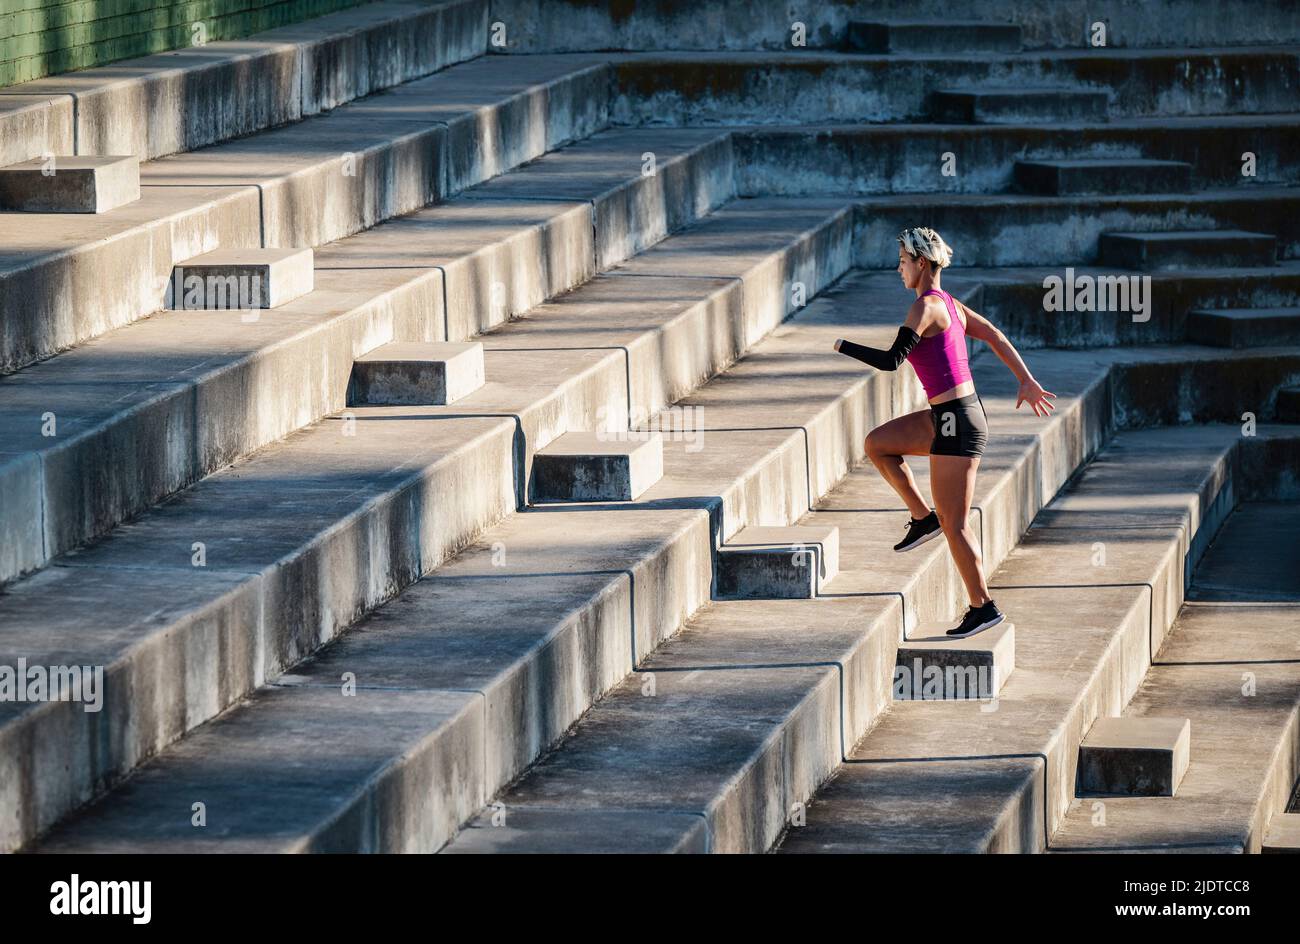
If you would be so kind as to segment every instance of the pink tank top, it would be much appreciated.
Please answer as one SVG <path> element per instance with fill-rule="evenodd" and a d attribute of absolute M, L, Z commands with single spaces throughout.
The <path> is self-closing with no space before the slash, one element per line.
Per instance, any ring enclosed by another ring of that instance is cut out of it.
<path fill-rule="evenodd" d="M 943 298 L 950 315 L 950 326 L 939 335 L 922 338 L 907 357 L 919 378 L 928 398 L 933 398 L 973 378 L 969 368 L 964 324 L 958 316 L 952 296 L 944 291 L 931 289 L 921 296 L 936 295 Z"/>

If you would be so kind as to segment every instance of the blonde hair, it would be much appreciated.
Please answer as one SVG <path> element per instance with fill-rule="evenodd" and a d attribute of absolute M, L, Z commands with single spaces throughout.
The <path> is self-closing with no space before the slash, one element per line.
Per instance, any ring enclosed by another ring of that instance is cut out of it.
<path fill-rule="evenodd" d="M 927 259 L 937 268 L 944 268 L 951 264 L 952 250 L 934 230 L 928 227 L 911 227 L 901 232 L 897 238 L 902 247 L 914 258 L 923 257 Z"/>

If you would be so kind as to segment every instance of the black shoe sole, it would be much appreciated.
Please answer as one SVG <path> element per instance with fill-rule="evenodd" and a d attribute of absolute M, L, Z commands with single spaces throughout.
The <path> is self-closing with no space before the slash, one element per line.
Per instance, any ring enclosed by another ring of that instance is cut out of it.
<path fill-rule="evenodd" d="M 958 633 L 950 632 L 946 634 L 947 638 L 953 639 L 969 637 L 1001 623 L 1005 618 L 1005 614 L 1000 614 L 995 618 L 983 623 L 972 629 L 962 633 Z"/>
<path fill-rule="evenodd" d="M 913 543 L 903 547 L 895 547 L 894 550 L 897 554 L 909 551 L 918 547 L 924 544 L 943 533 L 942 528 L 939 528 Z"/>

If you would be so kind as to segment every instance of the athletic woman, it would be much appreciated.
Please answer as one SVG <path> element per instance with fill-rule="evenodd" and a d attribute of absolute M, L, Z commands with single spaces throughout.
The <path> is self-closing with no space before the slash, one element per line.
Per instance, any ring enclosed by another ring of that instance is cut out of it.
<path fill-rule="evenodd" d="M 968 362 L 966 336 L 987 342 L 1020 382 L 1016 408 L 1027 402 L 1037 415 L 1047 417 L 1054 408 L 1050 394 L 1034 379 L 1019 354 L 1000 329 L 940 288 L 941 270 L 951 262 L 951 249 L 933 229 L 915 226 L 899 234 L 899 272 L 905 286 L 917 294 L 890 350 L 880 350 L 837 339 L 833 348 L 881 370 L 896 370 L 905 359 L 911 363 L 927 395 L 930 408 L 890 420 L 873 430 L 865 440 L 866 454 L 906 504 L 911 516 L 904 539 L 893 548 L 900 553 L 917 547 L 943 532 L 969 598 L 969 608 L 957 626 L 947 632 L 953 638 L 969 636 L 1000 623 L 1005 618 L 988 593 L 978 541 L 968 522 L 978 464 L 987 440 L 987 420 L 974 386 Z M 929 455 L 934 510 L 922 499 L 903 455 Z"/>

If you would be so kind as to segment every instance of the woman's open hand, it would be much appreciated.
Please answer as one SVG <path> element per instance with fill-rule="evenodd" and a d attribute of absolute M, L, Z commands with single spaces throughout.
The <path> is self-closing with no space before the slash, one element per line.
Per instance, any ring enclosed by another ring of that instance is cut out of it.
<path fill-rule="evenodd" d="M 1055 398 L 1055 394 L 1046 391 L 1037 381 L 1030 377 L 1020 384 L 1016 405 L 1018 410 L 1022 403 L 1029 403 L 1036 415 L 1046 417 L 1054 410 L 1054 405 L 1049 401 Z"/>
<path fill-rule="evenodd" d="M 837 352 L 839 352 L 841 347 L 842 339 L 837 339 L 833 345 L 833 349 Z"/>

